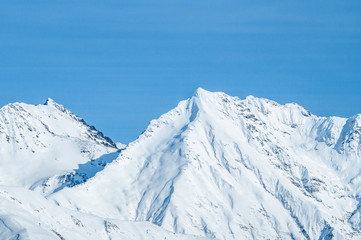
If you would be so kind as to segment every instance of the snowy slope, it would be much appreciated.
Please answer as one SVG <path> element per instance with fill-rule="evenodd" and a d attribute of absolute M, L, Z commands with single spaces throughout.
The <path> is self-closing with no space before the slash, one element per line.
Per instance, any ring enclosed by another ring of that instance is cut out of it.
<path fill-rule="evenodd" d="M 130 222 L 114 219 L 104 218 L 67 209 L 47 200 L 43 195 L 82 183 L 103 169 L 106 165 L 114 160 L 125 146 L 120 143 L 115 144 L 92 126 L 87 125 L 83 120 L 49 98 L 45 104 L 36 106 L 22 103 L 9 104 L 0 109 L 0 239 L 46 240 L 51 239 L 63 240 L 68 239 L 122 239 L 126 240 L 153 239 L 200 240 L 204 238 L 170 232 L 148 222 Z"/>
<path fill-rule="evenodd" d="M 144 133 L 119 154 L 118 158 L 106 166 L 92 178 L 77 186 L 66 187 L 48 197 L 63 206 L 86 213 L 90 213 L 106 218 L 115 218 L 134 221 L 149 221 L 170 231 L 224 239 L 341 239 L 361 239 L 359 196 L 360 186 L 361 115 L 346 119 L 335 117 L 317 117 L 296 104 L 280 105 L 270 100 L 257 98 L 250 96 L 243 100 L 220 93 L 212 93 L 199 88 L 190 99 L 180 102 L 178 106 L 158 119 L 152 121 Z"/>
<path fill-rule="evenodd" d="M 125 240 L 137 240 L 141 239 L 158 240 L 174 239 L 175 240 L 201 240 L 204 238 L 192 236 L 176 234 L 162 229 L 148 222 L 127 222 L 114 219 L 104 219 L 88 214 L 81 213 L 63 208 L 52 203 L 39 194 L 22 188 L 6 187 L 0 187 L 0 239 L 43 240 L 63 240 L 68 239 L 87 240 L 91 239 L 98 240 L 106 240 L 110 239 Z"/>
<path fill-rule="evenodd" d="M 48 99 L 44 105 L 33 105 L 22 103 L 15 103 L 6 105 L 0 109 L 0 185 L 33 187 L 33 185 L 41 184 L 42 180 L 58 174 L 63 174 L 77 168 L 79 164 L 85 163 L 92 159 L 96 159 L 105 154 L 113 152 L 117 150 L 115 144 L 92 126 L 87 125 L 83 119 L 75 115 L 61 105 L 56 103 L 52 99 Z"/>

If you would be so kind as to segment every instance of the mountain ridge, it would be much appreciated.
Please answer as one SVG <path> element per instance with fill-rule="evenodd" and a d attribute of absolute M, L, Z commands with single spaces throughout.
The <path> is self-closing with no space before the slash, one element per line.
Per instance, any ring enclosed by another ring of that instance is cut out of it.
<path fill-rule="evenodd" d="M 348 118 L 315 116 L 297 103 L 281 105 L 271 100 L 249 96 L 243 100 L 220 92 L 212 93 L 200 88 L 189 98 L 181 102 L 173 109 L 152 121 L 142 134 L 118 153 L 110 151 L 97 159 L 89 160 L 61 174 L 57 173 L 42 181 L 46 188 L 39 186 L 32 189 L 45 195 L 49 203 L 80 214 L 90 214 L 103 219 L 114 219 L 131 222 L 146 221 L 173 233 L 193 235 L 213 239 L 357 239 L 361 237 L 361 219 L 359 198 L 361 191 L 360 164 L 361 138 L 361 114 Z M 52 99 L 47 104 L 54 104 Z"/>
<path fill-rule="evenodd" d="M 88 125 L 84 120 L 51 99 L 47 99 L 47 105 L 42 104 L 36 105 L 21 103 L 8 104 L 0 109 L 0 180 L 0 239 L 22 239 L 26 240 L 41 239 L 122 239 L 126 240 L 147 239 L 189 239 L 200 240 L 205 238 L 189 235 L 172 233 L 147 222 L 130 222 L 98 217 L 93 215 L 67 209 L 45 198 L 48 193 L 73 184 L 78 184 L 102 169 L 105 165 L 116 157 L 119 151 L 125 147 L 122 143 L 117 143 L 117 147 L 93 127 Z"/>
<path fill-rule="evenodd" d="M 84 120 L 65 108 L 61 105 L 49 100 L 48 105 L 39 104 L 35 105 L 22 103 L 15 103 L 6 105 L 0 109 L 0 143 L 3 147 L 0 150 L 0 156 L 3 165 L 7 165 L 7 169 L 0 168 L 3 177 L 0 181 L 15 185 L 32 185 L 43 178 L 60 172 L 67 171 L 75 167 L 77 163 L 83 163 L 104 154 L 116 150 L 115 144 L 92 126 L 88 125 Z M 44 169 L 41 173 L 37 170 Z"/>
<path fill-rule="evenodd" d="M 355 234 L 350 225 L 343 223 L 355 209 L 357 202 L 343 186 L 348 180 L 342 178 L 337 169 L 341 168 L 348 169 L 357 159 L 356 155 L 348 166 L 343 164 L 344 156 L 340 157 L 335 149 L 336 141 L 340 135 L 346 119 L 334 117 L 318 117 L 296 104 L 281 105 L 266 99 L 260 99 L 250 96 L 244 100 L 221 93 L 211 93 L 198 88 L 193 97 L 179 103 L 177 107 L 156 120 L 152 120 L 145 132 L 119 155 L 118 159 L 109 164 L 100 172 L 87 182 L 73 188 L 66 188 L 50 197 L 65 206 L 105 217 L 119 217 L 128 220 L 146 220 L 172 231 L 222 239 L 281 237 L 286 238 L 312 239 L 331 235 L 337 238 L 342 236 Z M 112 186 L 112 194 L 101 186 Z M 268 199 L 272 204 L 267 204 L 261 199 Z M 94 201 L 90 203 L 83 200 L 90 198 Z M 239 198 L 246 203 L 236 203 Z M 322 151 L 331 158 L 323 157 Z M 123 183 L 113 187 L 114 182 Z M 338 158 L 338 162 L 333 162 L 332 158 Z M 325 173 L 319 169 L 327 169 Z"/>

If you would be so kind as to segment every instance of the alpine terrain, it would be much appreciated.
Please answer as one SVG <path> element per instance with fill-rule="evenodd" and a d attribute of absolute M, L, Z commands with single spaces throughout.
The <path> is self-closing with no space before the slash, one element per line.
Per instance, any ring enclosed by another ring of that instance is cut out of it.
<path fill-rule="evenodd" d="M 243 100 L 219 92 L 213 93 L 199 88 L 191 98 L 179 103 L 177 107 L 150 123 L 148 127 L 137 140 L 127 145 L 116 144 L 82 119 L 49 98 L 45 105 L 10 104 L 0 109 L 0 239 L 361 239 L 361 114 L 350 118 L 316 116 L 297 104 L 281 105 L 273 101 L 250 96 Z"/>

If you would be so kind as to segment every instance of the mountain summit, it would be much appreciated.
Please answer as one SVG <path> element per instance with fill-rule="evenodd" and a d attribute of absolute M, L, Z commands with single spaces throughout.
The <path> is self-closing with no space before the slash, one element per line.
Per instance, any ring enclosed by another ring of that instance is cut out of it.
<path fill-rule="evenodd" d="M 92 126 L 89 126 L 84 120 L 51 99 L 49 98 L 44 105 L 34 105 L 22 103 L 15 103 L 6 105 L 0 109 L 0 159 L 1 163 L 0 170 L 0 184 L 15 186 L 25 186 L 30 187 L 41 179 L 52 176 L 56 174 L 67 172 L 77 167 L 78 164 L 87 162 L 104 154 L 116 151 L 115 144 Z"/>
<path fill-rule="evenodd" d="M 44 105 L 32 105 L 21 103 L 9 104 L 0 109 L 0 202 L 0 238 L 51 239 L 159 239 L 361 239 L 361 163 L 361 114 L 347 119 L 336 117 L 318 117 L 295 103 L 282 105 L 270 100 L 249 96 L 244 100 L 219 92 L 209 92 L 200 88 L 188 99 L 180 102 L 177 107 L 150 123 L 146 130 L 133 142 L 127 145 L 115 144 L 96 129 L 52 99 L 48 99 Z"/>
<path fill-rule="evenodd" d="M 281 105 L 273 101 L 250 96 L 243 100 L 219 92 L 213 93 L 199 88 L 192 97 L 179 103 L 177 107 L 152 122 L 141 136 L 120 153 L 118 158 L 83 184 L 61 190 L 50 196 L 55 202 L 68 208 L 107 218 L 114 218 L 132 221 L 147 221 L 173 232 L 190 234 L 220 239 L 360 239 L 360 217 L 358 197 L 360 193 L 360 134 L 359 115 L 349 119 L 334 117 L 318 117 L 296 104 Z"/>

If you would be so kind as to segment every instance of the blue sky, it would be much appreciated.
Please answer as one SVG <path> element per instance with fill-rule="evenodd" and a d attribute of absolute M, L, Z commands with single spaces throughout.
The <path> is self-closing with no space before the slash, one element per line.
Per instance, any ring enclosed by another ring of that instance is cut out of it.
<path fill-rule="evenodd" d="M 64 105 L 115 140 L 126 143 L 135 139 L 146 127 L 150 121 L 176 106 L 178 102 L 191 96 L 198 86 L 211 91 L 222 91 L 241 98 L 251 95 L 268 98 L 282 103 L 296 102 L 318 115 L 335 115 L 348 117 L 361 112 L 361 1 L 216 1 L 181 0 L 169 1 L 97 1 L 87 0 L 67 1 L 0 1 L 0 106 L 13 102 L 43 103 L 48 96 Z"/>

